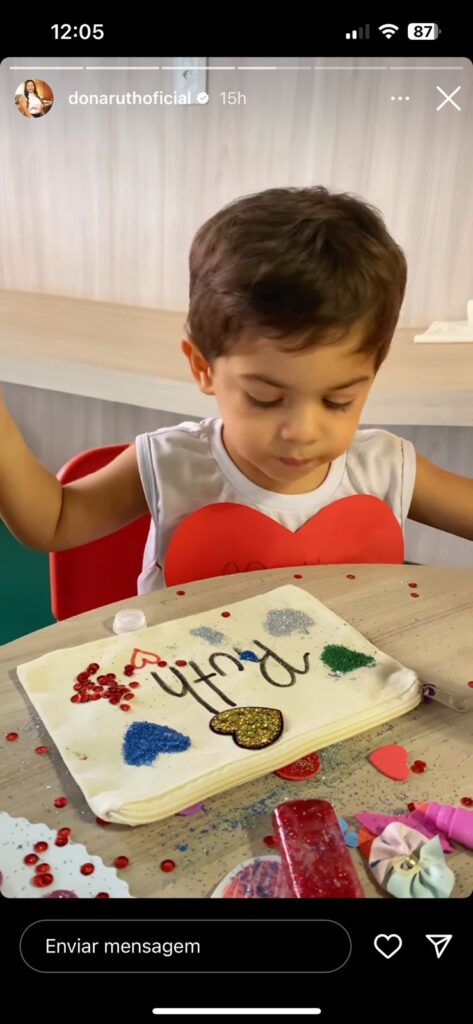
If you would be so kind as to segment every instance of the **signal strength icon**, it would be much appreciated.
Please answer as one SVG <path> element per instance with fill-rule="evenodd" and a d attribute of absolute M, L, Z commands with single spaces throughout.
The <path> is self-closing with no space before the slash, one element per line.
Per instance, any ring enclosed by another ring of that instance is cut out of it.
<path fill-rule="evenodd" d="M 366 39 L 370 38 L 370 25 L 366 25 L 357 29 L 351 30 L 350 32 L 346 32 L 345 38 L 348 40 Z"/>
<path fill-rule="evenodd" d="M 379 30 L 387 39 L 391 39 L 399 29 L 399 27 L 393 24 L 386 24 L 382 26 L 379 26 Z"/>

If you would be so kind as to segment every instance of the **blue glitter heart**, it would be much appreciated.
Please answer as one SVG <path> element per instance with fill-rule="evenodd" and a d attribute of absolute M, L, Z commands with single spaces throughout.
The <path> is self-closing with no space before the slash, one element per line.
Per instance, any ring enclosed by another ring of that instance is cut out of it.
<path fill-rule="evenodd" d="M 151 765 L 161 753 L 176 753 L 185 751 L 192 744 L 189 737 L 169 727 L 144 721 L 132 723 L 126 731 L 123 744 L 123 757 L 126 764 L 136 766 Z"/>

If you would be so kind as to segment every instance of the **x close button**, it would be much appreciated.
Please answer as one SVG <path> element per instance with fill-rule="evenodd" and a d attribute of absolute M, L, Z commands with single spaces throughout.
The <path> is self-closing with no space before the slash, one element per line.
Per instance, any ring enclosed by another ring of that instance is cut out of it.
<path fill-rule="evenodd" d="M 452 98 L 463 88 L 459 85 L 451 94 L 446 93 L 439 85 L 436 85 L 436 88 L 440 94 L 442 94 L 444 98 L 442 102 L 436 108 L 437 111 L 442 110 L 441 109 L 448 104 L 452 105 L 456 110 L 461 111 L 461 106 L 456 103 Z"/>

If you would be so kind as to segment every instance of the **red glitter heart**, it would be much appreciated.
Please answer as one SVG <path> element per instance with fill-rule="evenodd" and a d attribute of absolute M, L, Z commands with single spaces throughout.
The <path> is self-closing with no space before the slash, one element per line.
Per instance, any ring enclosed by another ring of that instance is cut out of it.
<path fill-rule="evenodd" d="M 288 765 L 276 770 L 275 774 L 280 777 L 287 780 L 296 781 L 308 779 L 316 775 L 320 768 L 320 760 L 317 753 L 314 752 L 303 757 Z"/>

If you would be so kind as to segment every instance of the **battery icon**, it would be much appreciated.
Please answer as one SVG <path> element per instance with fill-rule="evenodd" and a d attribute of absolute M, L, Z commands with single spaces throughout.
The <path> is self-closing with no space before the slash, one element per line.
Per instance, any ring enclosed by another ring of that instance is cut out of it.
<path fill-rule="evenodd" d="M 438 25 L 434 23 L 410 23 L 408 26 L 408 38 L 415 41 L 430 41 L 435 40 L 439 37 L 440 30 Z"/>

